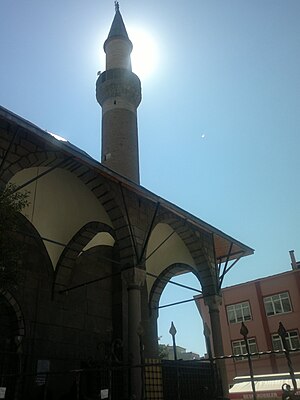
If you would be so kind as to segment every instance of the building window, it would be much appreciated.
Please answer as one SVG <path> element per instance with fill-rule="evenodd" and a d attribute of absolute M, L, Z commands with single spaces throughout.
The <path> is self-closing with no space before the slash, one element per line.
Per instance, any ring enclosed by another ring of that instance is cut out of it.
<path fill-rule="evenodd" d="M 226 307 L 228 320 L 230 324 L 235 323 L 251 320 L 252 319 L 251 314 L 250 306 L 249 302 L 244 302 L 238 304 L 230 305 Z"/>
<path fill-rule="evenodd" d="M 232 344 L 233 355 L 238 355 L 245 354 L 247 353 L 246 344 L 244 340 L 239 340 L 237 341 L 233 341 Z M 254 353 L 258 352 L 257 346 L 255 338 L 252 338 L 248 339 L 248 342 L 250 353 Z M 234 360 L 238 361 L 246 359 L 248 357 L 239 357 Z M 253 356 L 250 358 L 254 358 Z M 259 356 L 254 356 L 257 357 Z"/>
<path fill-rule="evenodd" d="M 268 316 L 270 316 L 289 312 L 293 309 L 291 309 L 291 304 L 288 292 L 285 292 L 270 296 L 264 298 L 264 303 L 267 317 Z"/>
<path fill-rule="evenodd" d="M 289 350 L 300 349 L 300 342 L 299 335 L 297 330 L 292 330 L 294 331 L 287 331 L 286 342 Z M 278 334 L 272 334 L 272 341 L 273 349 L 276 350 L 283 350 L 283 344 L 281 338 Z"/>

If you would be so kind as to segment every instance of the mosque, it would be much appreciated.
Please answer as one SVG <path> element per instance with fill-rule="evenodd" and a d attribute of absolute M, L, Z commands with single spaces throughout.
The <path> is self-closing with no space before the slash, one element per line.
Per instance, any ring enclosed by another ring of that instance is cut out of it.
<path fill-rule="evenodd" d="M 74 375 L 60 374 L 61 371 L 75 371 L 88 366 L 98 365 L 107 360 L 107 349 L 114 345 L 113 354 L 120 363 L 136 366 L 141 364 L 141 339 L 143 343 L 145 358 L 156 359 L 158 354 L 157 324 L 159 300 L 166 284 L 175 275 L 191 272 L 199 279 L 203 296 L 210 312 L 213 351 L 216 356 L 223 354 L 219 313 L 221 281 L 228 268 L 242 257 L 252 254 L 252 249 L 195 216 L 140 186 L 137 109 L 141 101 L 141 84 L 137 75 L 132 72 L 130 56 L 133 46 L 129 38 L 117 2 L 115 14 L 104 48 L 106 55 L 106 70 L 99 75 L 96 84 L 96 97 L 102 109 L 102 148 L 101 163 L 70 143 L 43 130 L 10 111 L 0 107 L 0 180 L 2 189 L 11 182 L 17 185 L 17 190 L 29 192 L 29 204 L 19 216 L 18 230 L 7 234 L 23 249 L 19 265 L 25 277 L 17 288 L 0 292 L 1 324 L 0 339 L 2 386 L 6 388 L 6 399 L 38 398 L 40 387 L 46 385 L 55 397 L 72 389 Z M 121 390 L 125 398 L 141 399 L 141 376 L 139 368 L 133 368 Z M 12 381 L 9 374 L 24 374 L 27 380 Z M 220 362 L 221 377 L 226 388 L 224 365 Z"/>

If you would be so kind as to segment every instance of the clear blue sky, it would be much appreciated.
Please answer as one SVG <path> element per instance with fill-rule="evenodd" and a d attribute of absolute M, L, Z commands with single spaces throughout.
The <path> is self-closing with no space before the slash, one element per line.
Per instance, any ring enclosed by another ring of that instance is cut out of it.
<path fill-rule="evenodd" d="M 159 53 L 158 67 L 143 83 L 143 100 L 139 110 L 140 163 L 142 185 L 255 249 L 255 255 L 241 260 L 228 276 L 225 286 L 284 271 L 290 268 L 288 250 L 293 249 L 300 260 L 300 156 L 300 0 L 229 0 L 149 1 L 125 0 L 119 5 L 127 27 L 134 25 L 146 30 L 156 41 Z M 100 109 L 95 99 L 95 85 L 97 70 L 104 70 L 102 47 L 114 15 L 113 0 L 69 0 L 57 1 L 35 0 L 0 0 L 0 45 L 1 51 L 0 74 L 0 104 L 45 129 L 59 134 L 98 159 L 100 152 Z M 160 312 L 160 334 L 164 343 L 171 343 L 168 331 L 172 319 L 178 329 L 177 342 L 183 347 L 203 353 L 201 325 L 194 304 Z M 192 297 L 193 293 L 167 289 L 161 303 Z"/>

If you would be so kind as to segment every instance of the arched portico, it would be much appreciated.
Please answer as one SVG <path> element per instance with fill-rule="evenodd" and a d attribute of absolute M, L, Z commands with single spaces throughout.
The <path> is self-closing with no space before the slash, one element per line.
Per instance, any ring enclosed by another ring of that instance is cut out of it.
<path fill-rule="evenodd" d="M 202 292 L 207 301 L 210 310 L 214 355 L 219 356 L 224 354 L 221 338 L 221 329 L 219 315 L 219 307 L 221 299 L 219 284 L 218 268 L 216 262 L 215 244 L 213 235 L 206 231 L 201 229 L 194 229 L 191 225 L 168 214 L 164 214 L 160 221 L 155 227 L 150 238 L 147 250 L 148 259 L 146 258 L 147 273 L 152 275 L 147 278 L 147 282 L 149 297 L 149 319 L 145 322 L 151 335 L 148 345 L 149 353 L 157 351 L 157 324 L 159 299 L 164 288 L 167 283 L 173 276 L 187 272 L 192 272 L 197 278 L 201 286 Z M 220 361 L 219 366 L 224 388 L 227 388 L 226 377 L 224 366 Z"/>
<path fill-rule="evenodd" d="M 72 173 L 63 169 L 59 168 L 37 179 L 34 178 L 47 171 L 46 167 L 39 167 L 37 168 L 28 168 L 19 172 L 13 177 L 12 182 L 18 186 L 23 184 L 32 180 L 27 186 L 29 206 L 23 212 L 27 219 L 31 222 L 42 237 L 46 239 L 45 244 L 49 253 L 54 270 L 64 247 L 54 243 L 67 244 L 80 229 L 90 221 L 98 221 L 112 227 L 112 223 L 104 208 L 91 191 Z"/>
<path fill-rule="evenodd" d="M 188 272 L 191 267 L 201 284 L 203 294 L 212 312 L 212 319 L 218 322 L 218 294 L 221 281 L 219 274 L 221 264 L 252 253 L 251 249 L 196 217 L 103 166 L 92 159 L 84 152 L 67 142 L 62 142 L 25 120 L 1 108 L 0 145 L 1 152 L 0 171 L 0 186 L 23 174 L 23 179 L 16 183 L 21 187 L 30 189 L 32 206 L 27 211 L 25 220 L 34 227 L 30 234 L 26 230 L 22 239 L 28 247 L 23 260 L 27 270 L 27 279 L 19 292 L 24 315 L 32 329 L 30 333 L 31 349 L 36 349 L 36 357 L 51 358 L 53 371 L 61 368 L 57 360 L 61 356 L 73 359 L 72 368 L 79 368 L 78 360 L 94 356 L 99 340 L 103 341 L 105 329 L 110 328 L 110 314 L 115 316 L 124 341 L 124 360 L 128 361 L 133 353 L 135 363 L 139 364 L 140 349 L 137 337 L 137 326 L 141 319 L 147 340 L 146 353 L 153 355 L 152 344 L 157 338 L 156 320 L 151 305 L 164 286 L 155 281 L 159 278 L 168 280 L 174 274 Z M 100 285 L 91 286 L 81 285 L 81 293 L 75 291 L 64 296 L 51 296 L 55 277 L 55 291 L 82 284 L 86 280 L 98 280 L 100 271 L 108 275 L 116 270 L 118 275 L 116 281 L 112 281 L 104 287 Z M 132 388 L 139 387 L 140 373 L 132 382 Z M 111 239 L 109 243 L 98 239 L 101 234 Z M 216 323 L 212 323 L 212 330 L 217 339 Z M 103 255 L 110 261 L 102 264 Z M 33 369 L 36 361 L 35 356 L 31 359 Z M 114 310 L 110 300 L 114 296 Z M 71 246 L 75 253 L 69 252 Z M 25 176 L 31 170 L 31 176 Z"/>
<path fill-rule="evenodd" d="M 218 290 L 218 272 L 216 264 L 214 241 L 212 234 L 202 229 L 196 229 L 184 220 L 176 218 L 170 213 L 163 213 L 157 217 L 157 223 L 152 232 L 147 249 L 146 260 L 146 264 L 147 272 L 152 272 L 157 276 L 166 268 L 171 264 L 180 263 L 193 266 L 197 272 L 203 292 L 208 295 L 215 294 Z M 148 287 L 149 294 L 151 289 L 151 283 Z M 149 285 L 150 278 L 146 283 Z"/>
<path fill-rule="evenodd" d="M 149 298 L 149 305 L 151 310 L 158 309 L 159 305 L 160 298 L 163 291 L 168 283 L 172 278 L 181 274 L 190 272 L 194 274 L 198 280 L 201 286 L 201 282 L 198 273 L 194 267 L 186 264 L 179 263 L 175 263 L 167 267 L 156 279 L 152 286 Z"/>

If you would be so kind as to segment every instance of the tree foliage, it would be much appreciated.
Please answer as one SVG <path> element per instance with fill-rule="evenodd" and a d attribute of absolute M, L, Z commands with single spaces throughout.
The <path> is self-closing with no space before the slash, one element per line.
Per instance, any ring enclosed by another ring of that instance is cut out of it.
<path fill-rule="evenodd" d="M 164 344 L 159 344 L 158 347 L 158 357 L 161 359 L 168 359 L 169 352 L 168 350 L 168 346 Z"/>
<path fill-rule="evenodd" d="M 28 192 L 24 192 L 18 191 L 16 185 L 12 184 L 8 184 L 4 190 L 0 192 L 0 289 L 5 290 L 10 289 L 17 286 L 20 282 L 22 278 L 22 274 L 19 267 L 19 262 L 21 255 L 21 247 L 16 240 L 13 240 L 13 234 L 17 229 L 19 213 L 28 205 Z"/>

